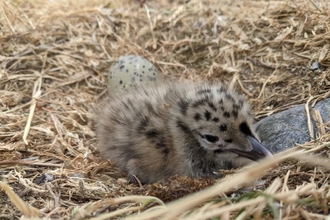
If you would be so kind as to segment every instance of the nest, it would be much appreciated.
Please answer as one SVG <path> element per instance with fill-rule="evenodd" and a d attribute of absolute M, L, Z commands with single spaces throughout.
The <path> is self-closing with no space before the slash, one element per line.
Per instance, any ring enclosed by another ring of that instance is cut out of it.
<path fill-rule="evenodd" d="M 0 54 L 0 108 L 0 171 L 2 179 L 0 183 L 0 219 L 34 218 L 55 219 L 106 219 L 110 218 L 145 219 L 186 219 L 231 218 L 276 219 L 280 218 L 313 219 L 325 218 L 329 213 L 329 187 L 328 182 L 330 163 L 328 159 L 330 142 L 329 125 L 320 121 L 321 131 L 317 139 L 288 152 L 278 154 L 275 158 L 237 172 L 230 170 L 225 178 L 218 180 L 173 177 L 169 181 L 141 186 L 127 183 L 125 176 L 111 162 L 102 160 L 96 149 L 93 109 L 107 91 L 107 76 L 111 64 L 123 55 L 132 54 L 143 56 L 152 62 L 163 76 L 171 79 L 212 80 L 234 85 L 249 98 L 258 119 L 299 104 L 314 103 L 330 96 L 330 55 L 329 51 L 330 37 L 329 23 L 330 5 L 327 1 L 277 1 L 211 0 L 171 1 L 97 0 L 93 1 L 63 0 L 44 1 L 38 0 L 21 1 L 3 0 L 0 4 L 1 49 Z M 253 186 L 255 190 L 244 192 L 237 191 L 240 187 L 255 183 L 256 178 L 262 180 L 262 186 Z"/>

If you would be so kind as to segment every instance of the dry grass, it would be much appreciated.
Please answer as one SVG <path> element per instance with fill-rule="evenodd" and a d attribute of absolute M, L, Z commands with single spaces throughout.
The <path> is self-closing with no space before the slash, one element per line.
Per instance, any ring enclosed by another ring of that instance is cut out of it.
<path fill-rule="evenodd" d="M 46 1 L 36 0 L 2 0 L 0 4 L 0 58 L 1 62 L 0 77 L 0 162 L 2 182 L 0 182 L 0 219 L 34 218 L 91 219 L 124 218 L 131 219 L 199 219 L 213 218 L 230 219 L 325 219 L 328 214 L 330 194 L 328 181 L 329 173 L 329 125 L 320 121 L 318 139 L 299 147 L 305 151 L 287 152 L 257 166 L 251 167 L 218 181 L 173 177 L 170 181 L 141 187 L 127 183 L 124 175 L 108 162 L 101 160 L 95 149 L 96 142 L 93 130 L 93 108 L 106 91 L 106 77 L 112 62 L 122 55 L 137 54 L 145 57 L 155 64 L 161 73 L 168 78 L 200 80 L 209 79 L 231 83 L 248 96 L 258 119 L 299 104 L 311 103 L 330 96 L 330 26 L 330 2 L 323 0 L 262 1 L 228 0 L 192 0 L 187 3 L 180 1 L 148 1 L 144 4 L 131 0 L 97 0 L 93 1 L 63 0 Z M 243 193 L 236 191 L 240 187 L 253 182 L 260 177 L 267 189 Z"/>

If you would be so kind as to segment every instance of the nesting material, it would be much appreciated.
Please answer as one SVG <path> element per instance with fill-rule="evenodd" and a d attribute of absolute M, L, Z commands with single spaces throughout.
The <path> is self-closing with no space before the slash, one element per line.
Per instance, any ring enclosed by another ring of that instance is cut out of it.
<path fill-rule="evenodd" d="M 220 184 L 208 191 L 213 182 L 208 180 L 173 177 L 170 181 L 141 186 L 127 183 L 126 174 L 122 172 L 109 161 L 102 160 L 96 148 L 94 109 L 105 94 L 108 94 L 107 79 L 111 65 L 122 56 L 133 54 L 146 58 L 154 65 L 160 76 L 177 80 L 187 79 L 195 81 L 211 80 L 220 81 L 237 89 L 246 94 L 258 119 L 297 105 L 329 97 L 330 84 L 329 23 L 330 1 L 281 1 L 207 0 L 174 1 L 166 0 L 153 1 L 117 0 L 51 0 L 1 0 L 0 5 L 1 42 L 0 59 L 0 100 L 0 177 L 22 201 L 40 211 L 43 218 L 62 219 L 79 219 L 94 216 L 99 219 L 128 217 L 141 213 L 137 219 L 201 219 L 217 217 L 224 219 L 236 218 L 273 219 L 287 218 L 306 219 L 326 218 L 329 213 L 328 207 L 330 191 L 328 182 L 329 172 L 327 163 L 329 156 L 329 124 L 323 123 L 322 135 L 314 135 L 317 139 L 298 147 L 306 152 L 298 157 L 296 153 L 276 156 L 274 160 L 257 168 L 245 169 L 237 178 L 231 179 L 235 170 L 221 171 L 226 177 L 215 182 Z M 0 214 L 3 219 L 22 219 L 29 214 L 22 209 L 25 204 L 12 203 L 5 191 L 0 190 Z M 255 183 L 259 176 L 263 182 L 265 190 L 242 194 L 236 192 L 238 188 L 248 182 Z M 196 192 L 186 200 L 177 200 Z M 198 191 L 206 188 L 206 194 Z M 164 212 L 173 215 L 164 217 Z M 50 175 L 54 178 L 42 178 Z"/>

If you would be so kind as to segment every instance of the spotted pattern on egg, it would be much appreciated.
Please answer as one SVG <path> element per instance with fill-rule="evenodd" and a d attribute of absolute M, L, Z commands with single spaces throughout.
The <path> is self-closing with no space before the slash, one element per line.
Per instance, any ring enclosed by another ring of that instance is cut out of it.
<path fill-rule="evenodd" d="M 118 61 L 113 64 L 110 69 L 110 73 L 108 75 L 108 89 L 110 92 L 114 90 L 122 89 L 127 90 L 143 83 L 146 84 L 157 81 L 159 77 L 157 70 L 153 64 L 146 59 L 140 56 L 134 55 L 121 56 Z"/>

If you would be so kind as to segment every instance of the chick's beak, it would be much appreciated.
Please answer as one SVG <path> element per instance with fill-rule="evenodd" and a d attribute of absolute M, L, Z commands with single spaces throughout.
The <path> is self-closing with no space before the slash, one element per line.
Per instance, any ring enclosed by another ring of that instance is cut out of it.
<path fill-rule="evenodd" d="M 273 157 L 272 153 L 266 148 L 256 139 L 253 137 L 249 136 L 249 139 L 252 144 L 253 148 L 252 151 L 248 152 L 251 156 L 250 158 L 248 156 L 248 158 L 253 160 L 258 160 L 267 157 Z"/>
<path fill-rule="evenodd" d="M 261 144 L 258 140 L 251 136 L 248 137 L 252 145 L 252 150 L 250 151 L 245 151 L 234 149 L 236 150 L 232 149 L 231 151 L 239 155 L 239 156 L 247 158 L 254 161 L 268 157 L 273 157 L 270 151 L 262 145 Z"/>

